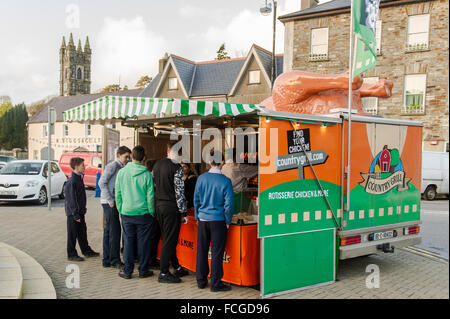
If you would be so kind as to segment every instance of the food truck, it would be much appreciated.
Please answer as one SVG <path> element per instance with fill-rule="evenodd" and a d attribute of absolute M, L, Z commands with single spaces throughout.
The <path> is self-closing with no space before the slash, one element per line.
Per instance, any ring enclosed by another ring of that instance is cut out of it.
<path fill-rule="evenodd" d="M 226 149 L 236 149 L 237 143 L 244 143 L 244 152 L 233 154 L 233 161 L 244 160 L 244 165 L 258 165 L 258 176 L 248 180 L 247 188 L 239 194 L 235 194 L 235 215 L 229 229 L 223 261 L 224 271 L 223 281 L 242 286 L 259 286 L 262 297 L 269 297 L 288 292 L 335 283 L 339 260 L 381 252 L 388 253 L 399 247 L 420 243 L 420 200 L 422 123 L 356 114 L 351 116 L 351 166 L 350 177 L 346 169 L 349 113 L 339 110 L 326 114 L 308 114 L 274 111 L 258 105 L 176 99 L 106 96 L 64 112 L 64 121 L 87 121 L 100 123 L 121 120 L 123 125 L 135 128 L 135 143 L 144 146 L 148 159 L 156 160 L 166 157 L 166 143 L 173 135 L 189 144 L 194 151 L 187 157 L 192 161 L 197 151 L 214 146 L 227 154 Z M 177 254 L 180 264 L 191 271 L 195 271 L 197 226 L 191 209 L 189 221 L 181 226 Z M 193 161 L 199 175 L 209 169 L 203 160 Z M 346 202 L 347 178 L 350 179 L 350 206 Z M 214 135 L 210 128 L 222 132 L 221 137 L 212 142 Z"/>

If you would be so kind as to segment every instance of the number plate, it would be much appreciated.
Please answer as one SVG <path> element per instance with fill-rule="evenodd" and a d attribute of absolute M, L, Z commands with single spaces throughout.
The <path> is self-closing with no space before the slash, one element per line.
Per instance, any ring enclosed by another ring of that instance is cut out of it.
<path fill-rule="evenodd" d="M 15 192 L 13 191 L 0 191 L 0 195 L 15 195 Z"/>
<path fill-rule="evenodd" d="M 373 233 L 373 239 L 374 241 L 379 240 L 390 238 L 393 238 L 394 236 L 394 232 L 393 230 L 391 231 L 381 232 L 377 233 Z"/>

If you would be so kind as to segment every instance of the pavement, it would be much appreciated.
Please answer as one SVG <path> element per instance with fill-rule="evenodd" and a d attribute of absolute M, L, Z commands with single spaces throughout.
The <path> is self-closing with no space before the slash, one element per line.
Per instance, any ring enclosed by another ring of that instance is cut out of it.
<path fill-rule="evenodd" d="M 231 292 L 213 293 L 206 289 L 201 290 L 197 288 L 194 274 L 184 277 L 182 284 L 161 284 L 157 282 L 158 271 L 151 277 L 143 279 L 137 277 L 136 271 L 131 281 L 118 277 L 118 269 L 102 268 L 101 258 L 91 258 L 79 263 L 68 262 L 66 256 L 66 219 L 63 201 L 54 199 L 55 206 L 50 212 L 47 207 L 23 203 L 17 204 L 0 204 L 0 240 L 23 251 L 31 256 L 42 265 L 52 279 L 58 298 L 64 299 L 69 298 L 115 298 L 126 299 L 130 298 L 189 299 L 203 298 L 240 299 L 255 299 L 260 298 L 259 290 L 249 287 L 233 286 Z M 341 298 L 369 299 L 428 298 L 449 299 L 449 266 L 446 258 L 432 258 L 424 253 L 420 254 L 413 249 L 398 249 L 392 254 L 378 254 L 341 261 L 339 265 L 337 281 L 333 284 L 317 288 L 299 291 L 274 298 L 316 299 Z M 89 242 L 94 250 L 102 252 L 102 210 L 98 198 L 94 198 L 95 192 L 88 191 L 88 212 L 86 216 Z M 377 265 L 380 272 L 380 288 L 366 288 L 366 280 L 370 274 L 365 268 L 370 265 Z M 78 265 L 80 273 L 79 288 L 68 288 L 73 277 L 73 268 L 65 270 L 72 264 Z M 448 239 L 448 221 L 447 223 L 447 241 Z"/>

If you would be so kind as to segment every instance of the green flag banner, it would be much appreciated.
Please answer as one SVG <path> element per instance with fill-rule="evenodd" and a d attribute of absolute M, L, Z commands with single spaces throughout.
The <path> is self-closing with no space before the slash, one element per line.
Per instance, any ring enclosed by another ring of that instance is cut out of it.
<path fill-rule="evenodd" d="M 354 23 L 353 27 L 354 31 L 354 45 L 353 68 L 353 78 L 366 71 L 376 66 L 377 61 L 376 48 L 376 23 L 378 15 L 380 0 L 352 0 L 353 12 L 353 19 Z"/>

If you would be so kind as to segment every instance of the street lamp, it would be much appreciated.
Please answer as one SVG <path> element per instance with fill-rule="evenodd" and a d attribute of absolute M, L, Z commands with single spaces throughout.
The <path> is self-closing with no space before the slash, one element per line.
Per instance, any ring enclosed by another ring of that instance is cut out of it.
<path fill-rule="evenodd" d="M 264 6 L 260 8 L 260 13 L 264 16 L 268 16 L 272 11 L 272 7 L 273 9 L 273 40 L 272 57 L 271 78 L 271 86 L 273 89 L 273 86 L 275 78 L 275 45 L 276 23 L 276 17 L 277 1 L 273 0 L 270 1 L 266 0 Z"/>

